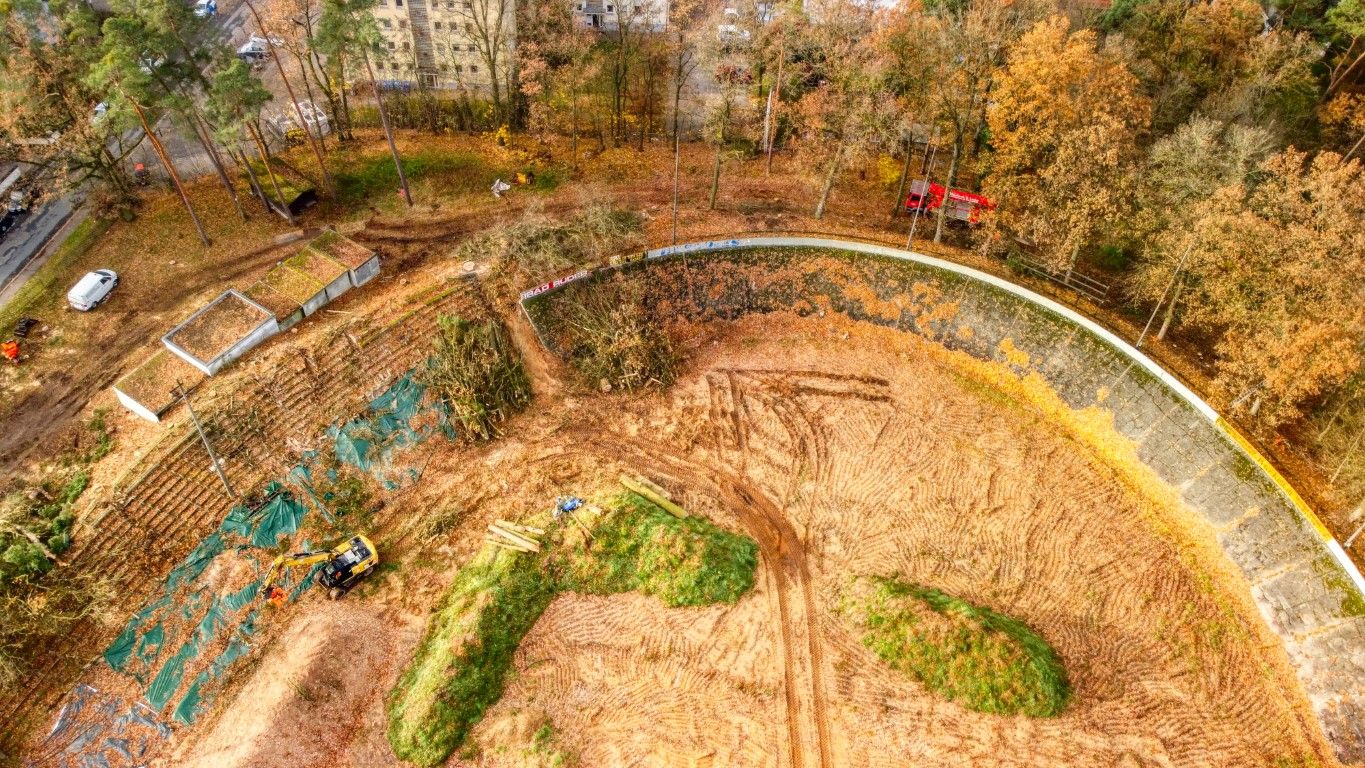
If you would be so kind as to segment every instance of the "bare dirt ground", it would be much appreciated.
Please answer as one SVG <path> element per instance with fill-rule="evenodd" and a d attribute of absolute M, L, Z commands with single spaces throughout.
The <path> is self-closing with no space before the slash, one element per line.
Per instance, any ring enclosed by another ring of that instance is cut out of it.
<path fill-rule="evenodd" d="M 558 364 L 533 355 L 538 401 L 500 443 L 476 449 L 443 446 L 432 454 L 423 482 L 391 517 L 382 547 L 400 567 L 372 589 L 333 606 L 314 595 L 295 608 L 253 671 L 199 728 L 181 732 L 172 764 L 228 766 L 384 765 L 393 760 L 382 738 L 384 699 L 442 585 L 478 545 L 484 523 L 548 505 L 555 494 L 605 489 L 622 468 L 642 472 L 671 488 L 689 510 L 751 535 L 761 544 L 760 582 L 736 606 L 670 610 L 648 598 L 563 596 L 551 606 L 522 644 L 508 688 L 452 766 L 542 765 L 534 734 L 549 724 L 554 748 L 585 766 L 1196 766 L 1335 765 L 1277 643 L 1250 607 L 1245 586 L 1228 576 L 1206 532 L 1132 480 L 1142 470 L 1103 464 L 1067 420 L 1049 420 L 1045 394 L 996 385 L 977 365 L 909 336 L 834 319 L 765 317 L 687 329 L 692 359 L 680 383 L 666 394 L 598 399 L 562 389 Z M 1023 619 L 1057 649 L 1071 676 L 1076 698 L 1063 716 L 1044 720 L 979 714 L 938 698 L 883 666 L 837 618 L 834 609 L 842 586 L 859 574 L 899 575 Z M 458 509 L 458 530 L 435 540 L 420 540 L 412 531 L 421 517 Z"/>

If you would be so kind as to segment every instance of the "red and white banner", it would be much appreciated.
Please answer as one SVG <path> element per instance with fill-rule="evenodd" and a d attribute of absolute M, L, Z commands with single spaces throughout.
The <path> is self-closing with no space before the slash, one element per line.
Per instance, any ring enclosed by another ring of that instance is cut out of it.
<path fill-rule="evenodd" d="M 522 292 L 520 296 L 522 301 L 524 301 L 547 292 L 554 289 L 575 281 L 589 276 L 591 271 L 585 270 L 581 270 L 577 272 L 567 276 L 555 279 L 549 282 L 528 290 Z"/>

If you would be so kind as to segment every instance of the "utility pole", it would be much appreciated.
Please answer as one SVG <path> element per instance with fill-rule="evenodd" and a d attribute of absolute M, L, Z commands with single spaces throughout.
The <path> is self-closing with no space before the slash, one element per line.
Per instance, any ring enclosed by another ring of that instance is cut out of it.
<path fill-rule="evenodd" d="M 193 424 L 212 463 L 214 469 L 230 498 L 238 498 L 233 490 L 221 465 L 219 458 L 212 448 L 200 422 L 192 406 L 187 393 L 181 382 L 177 380 L 175 389 L 171 390 L 173 394 L 178 395 L 186 407 Z"/>
<path fill-rule="evenodd" d="M 934 133 L 926 147 L 924 164 L 925 168 L 925 175 L 921 192 L 921 197 L 912 218 L 912 224 L 907 237 L 906 250 L 912 249 L 913 240 L 921 210 L 923 210 L 930 196 L 930 186 L 932 177 L 933 163 L 937 150 L 938 131 L 936 127 Z"/>

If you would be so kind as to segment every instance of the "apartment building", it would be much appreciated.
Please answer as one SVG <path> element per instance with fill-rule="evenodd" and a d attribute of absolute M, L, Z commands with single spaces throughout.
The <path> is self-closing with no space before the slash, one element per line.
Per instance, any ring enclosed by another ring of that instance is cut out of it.
<path fill-rule="evenodd" d="M 615 31 L 626 25 L 638 29 L 647 29 L 653 31 L 661 31 L 667 27 L 670 9 L 670 0 L 569 0 L 574 3 L 575 14 L 580 24 L 585 27 L 606 31 Z"/>
<path fill-rule="evenodd" d="M 385 39 L 386 53 L 374 62 L 376 78 L 383 82 L 440 89 L 467 88 L 473 90 L 487 90 L 491 84 L 487 52 L 499 50 L 498 65 L 504 74 L 516 43 L 515 0 L 379 0 L 373 12 Z M 563 0 L 572 3 L 577 19 L 586 27 L 610 32 L 626 25 L 638 30 L 664 30 L 669 20 L 670 0 Z"/>
<path fill-rule="evenodd" d="M 387 48 L 386 54 L 375 62 L 377 79 L 383 81 L 443 89 L 467 88 L 473 90 L 489 90 L 491 73 L 485 53 L 497 51 L 498 65 L 505 76 L 506 66 L 515 47 L 515 0 L 380 0 L 374 12 Z"/>

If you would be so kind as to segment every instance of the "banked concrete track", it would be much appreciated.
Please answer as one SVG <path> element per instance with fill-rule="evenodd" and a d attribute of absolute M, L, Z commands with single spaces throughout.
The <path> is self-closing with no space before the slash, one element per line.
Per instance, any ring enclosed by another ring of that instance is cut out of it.
<path fill-rule="evenodd" d="M 674 257 L 726 259 L 743 258 L 744 252 L 790 250 L 794 258 L 809 248 L 864 263 L 880 262 L 889 268 L 860 288 L 884 302 L 915 283 L 934 287 L 940 305 L 954 305 L 955 312 L 926 321 L 911 310 L 868 312 L 865 295 L 855 298 L 845 285 L 807 281 L 805 288 L 748 285 L 706 293 L 705 310 L 718 316 L 789 309 L 818 292 L 831 308 L 865 320 L 910 331 L 980 359 L 1007 362 L 1005 350 L 1027 353 L 1028 369 L 1042 376 L 1071 407 L 1108 410 L 1118 431 L 1133 441 L 1140 459 L 1177 492 L 1188 507 L 1212 525 L 1223 552 L 1245 578 L 1263 619 L 1282 641 L 1305 692 L 1340 760 L 1350 763 L 1365 759 L 1365 579 L 1316 516 L 1278 472 L 1206 402 L 1140 351 L 1077 312 L 995 276 L 908 251 L 853 241 L 802 237 L 763 237 L 691 243 L 649 251 L 636 261 L 612 269 L 644 269 Z M 523 293 L 522 302 L 534 324 L 542 297 L 593 275 L 582 272 Z"/>

